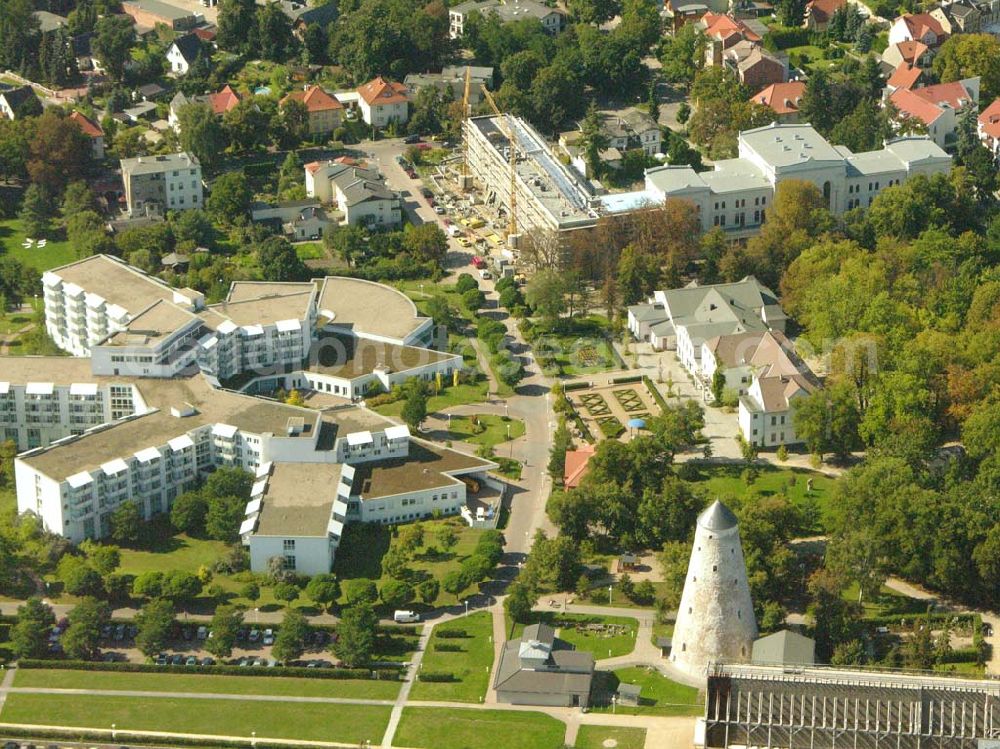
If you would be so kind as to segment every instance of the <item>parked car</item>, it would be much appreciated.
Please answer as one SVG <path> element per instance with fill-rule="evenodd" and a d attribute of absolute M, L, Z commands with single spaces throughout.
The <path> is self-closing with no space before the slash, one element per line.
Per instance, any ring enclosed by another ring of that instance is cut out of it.
<path fill-rule="evenodd" d="M 241 628 L 237 631 L 236 638 L 239 641 L 243 641 L 247 639 L 248 635 L 248 630 L 245 628 Z"/>
<path fill-rule="evenodd" d="M 272 629 L 268 628 L 264 632 L 262 643 L 267 646 L 274 644 L 274 633 Z"/>
<path fill-rule="evenodd" d="M 183 665 L 184 661 L 184 656 L 180 654 L 175 654 L 171 659 L 171 665 L 178 666 Z"/>
<path fill-rule="evenodd" d="M 191 627 L 184 627 L 182 631 L 182 635 L 183 639 L 188 641 L 192 640 L 194 636 L 194 632 Z"/>
<path fill-rule="evenodd" d="M 252 659 L 245 657 L 241 657 L 238 662 L 238 667 L 246 667 L 252 664 Z"/>
<path fill-rule="evenodd" d="M 210 666 L 215 665 L 215 660 L 211 657 L 204 657 L 201 661 L 200 665 L 205 666 Z"/>
<path fill-rule="evenodd" d="M 248 637 L 249 642 L 255 642 L 259 641 L 260 637 L 260 631 L 255 628 L 250 630 Z"/>
<path fill-rule="evenodd" d="M 417 134 L 407 136 L 403 139 L 403 143 L 408 145 L 417 144 L 421 142 L 421 136 Z"/>
<path fill-rule="evenodd" d="M 124 640 L 126 635 L 126 625 L 122 624 L 116 627 L 114 635 L 114 640 L 119 641 Z"/>
<path fill-rule="evenodd" d="M 166 653 L 162 653 L 157 656 L 156 661 L 155 660 L 156 665 L 161 666 L 168 665 L 169 659 Z"/>
<path fill-rule="evenodd" d="M 445 214 L 445 210 L 442 206 L 438 205 L 433 205 L 432 203 L 434 210 L 434 212 L 439 215 Z"/>
<path fill-rule="evenodd" d="M 413 623 L 421 621 L 419 613 L 409 610 L 395 610 L 393 619 L 396 623 Z"/>
<path fill-rule="evenodd" d="M 192 655 L 186 658 L 185 663 L 186 666 L 194 666 L 198 665 L 198 660 L 196 656 Z"/>
<path fill-rule="evenodd" d="M 208 635 L 208 628 L 204 625 L 198 627 L 197 632 L 197 639 L 202 640 L 207 639 Z"/>
<path fill-rule="evenodd" d="M 421 187 L 420 192 L 423 197 L 429 199 L 434 197 L 434 193 L 429 188 L 425 187 Z"/>

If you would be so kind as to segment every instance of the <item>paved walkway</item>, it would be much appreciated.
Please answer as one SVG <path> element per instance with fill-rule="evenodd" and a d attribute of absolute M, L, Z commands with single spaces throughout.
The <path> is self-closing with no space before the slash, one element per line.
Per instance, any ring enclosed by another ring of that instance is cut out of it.
<path fill-rule="evenodd" d="M 78 740 L 76 737 L 95 734 L 109 737 L 112 741 L 137 738 L 144 739 L 159 739 L 166 740 L 179 738 L 213 743 L 221 740 L 246 745 L 248 741 L 248 736 L 232 736 L 212 734 L 201 734 L 144 730 L 117 730 L 77 726 L 54 726 L 42 724 L 16 724 L 0 722 L 0 729 L 7 728 L 28 731 L 36 730 L 47 735 L 56 732 L 66 734 L 68 742 Z M 297 739 L 293 740 L 263 736 L 256 736 L 252 743 L 261 742 L 269 745 L 332 747 L 347 749 L 358 749 L 358 743 L 325 742 Z"/>
<path fill-rule="evenodd" d="M 403 685 L 394 703 L 381 745 L 387 749 L 393 746 L 393 739 L 413 685 L 417 677 L 422 659 L 428 645 L 434 626 L 442 621 L 448 621 L 455 617 L 449 615 L 434 622 L 427 623 L 423 628 L 416 651 L 405 676 Z"/>
<path fill-rule="evenodd" d="M 487 693 L 485 699 L 485 703 L 491 705 L 497 705 L 496 691 L 493 686 L 495 682 L 497 670 L 500 660 L 500 656 L 507 637 L 506 621 L 502 602 L 498 600 L 496 604 L 490 609 L 493 629 L 492 641 L 494 656 Z"/>

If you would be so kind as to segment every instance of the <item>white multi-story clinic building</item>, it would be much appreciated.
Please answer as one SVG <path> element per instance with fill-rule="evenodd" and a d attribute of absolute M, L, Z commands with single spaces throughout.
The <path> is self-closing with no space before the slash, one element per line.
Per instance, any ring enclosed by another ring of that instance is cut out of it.
<path fill-rule="evenodd" d="M 14 357 L 3 359 L 0 386 L 0 437 L 14 440 L 22 452 L 14 459 L 19 511 L 37 513 L 47 528 L 74 541 L 107 536 L 112 513 L 124 502 L 135 502 L 145 518 L 168 511 L 173 501 L 217 466 L 237 466 L 258 477 L 240 531 L 255 570 L 265 570 L 269 559 L 280 555 L 288 568 L 307 574 L 329 570 L 346 521 L 396 523 L 436 515 L 463 514 L 470 493 L 485 485 L 502 491 L 502 483 L 486 474 L 495 464 L 413 439 L 407 428 L 350 403 L 372 380 L 389 385 L 413 375 L 428 378 L 453 372 L 461 358 L 426 349 L 433 327 L 400 292 L 369 282 L 335 278 L 300 284 L 234 283 L 225 303 L 205 306 L 199 294 L 176 290 L 112 258 L 96 256 L 45 274 L 46 325 L 56 342 L 78 357 Z M 315 390 L 342 397 L 342 406 L 324 413 L 217 387 L 224 377 L 235 377 L 251 392 L 279 385 Z M 311 361 L 320 345 L 327 347 L 322 361 Z"/>
<path fill-rule="evenodd" d="M 365 280 L 333 277 L 306 282 L 233 282 L 225 302 L 205 306 L 203 294 L 189 289 L 176 289 L 110 256 L 98 255 L 46 272 L 42 277 L 47 331 L 59 347 L 77 356 L 91 356 L 94 374 L 169 377 L 198 369 L 228 387 L 248 388 L 252 392 L 279 387 L 309 388 L 353 399 L 361 399 L 374 382 L 386 389 L 411 377 L 450 377 L 462 364 L 460 356 L 429 349 L 434 334 L 432 319 L 421 317 L 412 301 L 399 291 Z"/>

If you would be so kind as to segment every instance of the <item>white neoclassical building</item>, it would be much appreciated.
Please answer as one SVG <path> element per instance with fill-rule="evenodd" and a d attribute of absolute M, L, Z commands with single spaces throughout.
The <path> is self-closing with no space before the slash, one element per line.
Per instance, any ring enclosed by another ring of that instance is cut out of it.
<path fill-rule="evenodd" d="M 738 235 L 756 233 L 766 217 L 777 187 L 783 180 L 794 179 L 813 183 L 823 194 L 831 211 L 838 215 L 856 207 L 867 208 L 880 192 L 918 174 L 947 173 L 951 167 L 951 159 L 934 141 L 925 136 L 907 136 L 890 141 L 880 150 L 855 154 L 848 147 L 831 144 L 809 124 L 774 124 L 739 133 L 737 158 L 717 161 L 712 171 L 698 172 L 688 166 L 665 166 L 646 170 L 644 190 L 631 193 L 615 193 L 599 198 L 606 212 L 620 213 L 644 204 L 656 205 L 671 197 L 687 199 L 696 205 L 704 232 L 716 227 Z"/>

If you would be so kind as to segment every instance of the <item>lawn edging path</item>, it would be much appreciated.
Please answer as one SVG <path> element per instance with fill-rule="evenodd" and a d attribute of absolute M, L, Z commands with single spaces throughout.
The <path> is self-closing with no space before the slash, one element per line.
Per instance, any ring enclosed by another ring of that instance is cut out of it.
<path fill-rule="evenodd" d="M 49 669 L 14 669 L 15 676 L 13 684 L 14 688 L 36 688 L 81 689 L 95 692 L 106 691 L 121 692 L 126 691 L 161 692 L 167 694 L 260 695 L 278 698 L 287 697 L 343 698 L 355 700 L 382 700 L 391 705 L 403 684 L 399 681 L 314 679 L 305 677 L 287 677 L 170 673 L 162 673 L 86 671 L 53 668 Z"/>
<path fill-rule="evenodd" d="M 182 697 L 154 693 L 125 699 L 117 694 L 26 692 L 10 690 L 0 719 L 7 723 L 26 725 L 48 725 L 103 729 L 116 725 L 119 730 L 156 731 L 249 737 L 254 733 L 262 742 L 266 737 L 361 744 L 366 741 L 377 741 L 389 719 L 391 707 L 387 705 L 338 704 L 313 698 L 267 698 L 244 696 L 225 698 L 216 696 Z"/>

